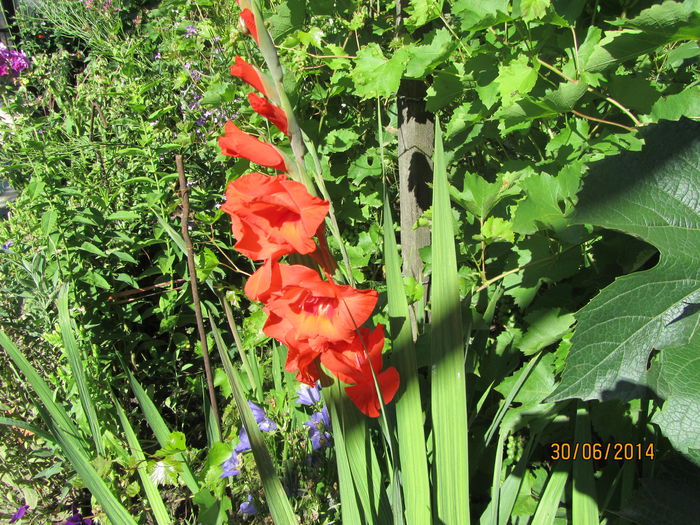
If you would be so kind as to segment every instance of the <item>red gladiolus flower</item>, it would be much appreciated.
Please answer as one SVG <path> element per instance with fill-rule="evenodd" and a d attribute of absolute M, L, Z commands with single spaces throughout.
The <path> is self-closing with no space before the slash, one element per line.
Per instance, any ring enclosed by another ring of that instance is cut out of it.
<path fill-rule="evenodd" d="M 317 197 L 310 195 L 302 183 L 289 180 L 285 175 L 267 176 L 260 173 L 250 173 L 229 183 L 226 193 L 226 200 L 221 209 L 231 215 L 233 233 L 237 240 L 235 249 L 254 260 L 272 259 L 294 252 L 305 254 L 313 252 L 316 248 L 313 237 L 328 213 L 329 203 Z M 257 299 L 266 298 L 262 282 L 271 280 L 274 272 L 279 272 L 278 268 L 273 267 L 274 262 L 270 261 L 251 277 L 252 283 L 246 284 L 246 290 Z M 307 268 L 307 270 L 318 277 L 316 273 Z M 281 282 L 281 275 L 277 280 Z"/>
<path fill-rule="evenodd" d="M 339 345 L 322 354 L 321 363 L 342 381 L 351 385 L 345 388 L 345 391 L 361 412 L 371 417 L 378 417 L 381 407 L 371 370 L 376 374 L 384 405 L 390 402 L 398 390 L 400 382 L 399 375 L 396 369 L 392 367 L 380 372 L 382 365 L 382 350 L 384 343 L 383 325 L 379 324 L 373 331 L 363 327 L 359 329 L 359 333 L 351 343 L 345 346 Z"/>
<path fill-rule="evenodd" d="M 243 9 L 241 13 L 240 18 L 242 20 L 245 27 L 254 39 L 259 46 L 259 41 L 257 29 L 253 12 L 248 9 Z"/>
<path fill-rule="evenodd" d="M 239 129 L 236 125 L 229 121 L 225 126 L 225 135 L 219 138 L 218 143 L 224 155 L 243 158 L 260 165 L 274 168 L 280 171 L 286 171 L 286 165 L 281 153 L 272 145 L 265 143 L 246 133 Z"/>
<path fill-rule="evenodd" d="M 264 95 L 269 98 L 269 95 L 266 90 L 262 77 L 256 68 L 237 55 L 235 58 L 235 63 L 230 66 L 230 73 L 231 75 L 239 78 Z"/>
<path fill-rule="evenodd" d="M 358 328 L 370 317 L 379 296 L 375 290 L 359 290 L 349 286 L 336 284 L 331 280 L 324 282 L 316 272 L 304 274 L 297 270 L 289 271 L 295 266 L 279 265 L 281 272 L 281 285 L 278 292 L 271 293 L 265 308 L 268 318 L 262 330 L 265 334 L 278 340 L 289 346 L 297 346 L 301 343 L 310 345 L 316 352 L 323 352 L 337 343 L 352 341 Z M 294 282 L 291 276 L 297 276 L 298 280 Z"/>
<path fill-rule="evenodd" d="M 266 99 L 251 92 L 248 96 L 249 101 L 254 111 L 268 119 L 273 124 L 285 134 L 289 136 L 287 118 L 285 112 L 280 108 L 272 104 Z"/>

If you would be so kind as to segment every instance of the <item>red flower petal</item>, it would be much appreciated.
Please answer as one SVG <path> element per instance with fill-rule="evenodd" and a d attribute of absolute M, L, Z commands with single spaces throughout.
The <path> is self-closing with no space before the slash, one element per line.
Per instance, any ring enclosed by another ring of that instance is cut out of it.
<path fill-rule="evenodd" d="M 272 145 L 265 143 L 246 133 L 229 121 L 225 127 L 225 135 L 219 138 L 218 143 L 224 155 L 243 158 L 260 165 L 274 168 L 280 171 L 286 171 L 287 169 L 283 158 L 280 152 Z"/>
<path fill-rule="evenodd" d="M 241 13 L 240 17 L 248 31 L 254 39 L 259 46 L 259 41 L 257 29 L 253 12 L 248 9 L 244 9 Z"/>
<path fill-rule="evenodd" d="M 311 253 L 317 249 L 313 237 L 328 213 L 329 203 L 311 195 L 301 183 L 288 180 L 285 175 L 267 176 L 260 173 L 250 173 L 228 184 L 225 202 L 221 209 L 231 215 L 233 233 L 237 240 L 235 249 L 254 260 L 265 260 L 279 257 L 294 252 L 305 254 Z M 318 278 L 315 271 L 306 269 Z M 250 285 L 258 288 L 259 284 L 255 283 Z"/>
<path fill-rule="evenodd" d="M 264 83 L 260 74 L 256 68 L 237 55 L 235 58 L 235 62 L 230 68 L 230 74 L 235 77 L 239 78 L 264 95 L 269 97 L 264 85 Z"/>
<path fill-rule="evenodd" d="M 287 118 L 285 112 L 280 108 L 272 104 L 266 99 L 251 92 L 248 96 L 249 101 L 254 111 L 268 119 L 273 124 L 285 134 L 289 136 Z"/>
<path fill-rule="evenodd" d="M 370 377 L 369 381 L 345 388 L 346 393 L 361 412 L 370 417 L 379 417 L 381 407 L 373 379 Z M 377 379 L 381 393 L 383 402 L 386 405 L 391 401 L 398 390 L 400 384 L 400 380 L 398 372 L 395 367 L 390 367 L 378 374 Z"/>

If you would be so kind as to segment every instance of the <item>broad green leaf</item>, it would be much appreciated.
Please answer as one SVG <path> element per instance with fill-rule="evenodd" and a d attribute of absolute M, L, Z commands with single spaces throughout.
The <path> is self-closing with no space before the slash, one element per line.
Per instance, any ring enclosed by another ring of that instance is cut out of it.
<path fill-rule="evenodd" d="M 441 29 L 434 32 L 431 39 L 430 44 L 413 46 L 409 47 L 410 57 L 406 69 L 406 76 L 413 78 L 420 78 L 429 73 L 443 61 L 451 52 L 455 45 L 448 30 Z"/>
<path fill-rule="evenodd" d="M 650 374 L 652 378 L 651 385 L 659 396 L 664 400 L 661 410 L 655 413 L 652 422 L 658 424 L 664 434 L 678 451 L 690 456 L 693 450 L 700 450 L 700 333 L 696 332 L 688 346 L 665 349 L 654 364 Z"/>
<path fill-rule="evenodd" d="M 660 262 L 652 269 L 623 276 L 607 287 L 576 315 L 578 324 L 561 383 L 550 399 L 555 400 L 571 398 L 591 399 L 616 398 L 627 399 L 639 396 L 647 385 L 647 361 L 653 349 L 663 351 L 668 347 L 685 347 L 697 329 L 699 318 L 696 306 L 700 299 L 700 124 L 684 120 L 677 123 L 666 123 L 653 126 L 645 135 L 646 145 L 641 152 L 629 152 L 606 159 L 592 166 L 585 183 L 573 221 L 619 230 L 641 238 L 661 250 Z"/>
<path fill-rule="evenodd" d="M 514 216 L 513 229 L 516 233 L 532 234 L 541 229 L 551 229 L 558 230 L 566 225 L 565 215 L 571 208 L 571 204 L 580 183 L 581 171 L 577 165 L 570 165 L 561 170 L 557 177 L 553 177 L 545 173 L 531 175 L 519 183 L 526 194 L 525 198 L 519 202 Z"/>
<path fill-rule="evenodd" d="M 531 312 L 524 318 L 528 325 L 529 325 L 525 333 L 518 343 L 518 349 L 526 355 L 531 355 L 539 351 L 547 346 L 560 340 L 562 336 L 567 333 L 574 322 L 574 315 L 570 313 L 561 313 L 561 309 L 557 307 L 543 310 L 535 310 Z"/>
<path fill-rule="evenodd" d="M 659 99 L 652 107 L 650 116 L 654 120 L 678 120 L 683 117 L 696 119 L 700 118 L 700 86 L 696 85 L 687 88 L 679 93 Z"/>
<path fill-rule="evenodd" d="M 483 218 L 487 217 L 495 205 L 504 198 L 509 196 L 516 195 L 520 190 L 506 182 L 502 177 L 498 177 L 496 182 L 491 183 L 478 174 L 466 172 L 464 178 L 463 189 L 460 193 L 455 187 L 450 187 L 450 193 L 453 200 L 461 206 L 477 217 Z"/>
<path fill-rule="evenodd" d="M 452 12 L 461 18 L 461 31 L 475 31 L 487 28 L 502 23 L 511 19 L 509 14 L 508 0 L 485 0 L 477 2 L 473 0 L 457 0 L 452 7 Z"/>
<path fill-rule="evenodd" d="M 497 111 L 495 117 L 504 119 L 504 123 L 498 123 L 502 130 L 520 122 L 539 118 L 552 117 L 572 111 L 579 99 L 587 92 L 588 86 L 585 82 L 564 82 L 559 85 L 556 90 L 549 90 L 545 92 L 545 96 L 538 99 L 527 97 Z"/>
<path fill-rule="evenodd" d="M 516 17 L 521 17 L 525 21 L 529 21 L 543 18 L 552 0 L 514 0 L 513 7 L 513 15 Z"/>
<path fill-rule="evenodd" d="M 212 83 L 204 93 L 200 101 L 203 106 L 218 106 L 224 103 L 233 101 L 237 93 L 237 88 L 233 83 L 217 81 Z"/>
<path fill-rule="evenodd" d="M 405 20 L 405 24 L 411 31 L 424 25 L 428 22 L 439 17 L 442 12 L 444 0 L 409 0 L 409 10 L 410 14 L 409 18 Z"/>
<path fill-rule="evenodd" d="M 465 342 L 469 339 L 470 325 L 463 331 L 453 219 L 440 125 L 436 118 L 435 143 L 433 160 L 434 166 L 432 250 L 431 331 L 431 401 L 434 447 L 434 484 L 435 518 L 442 522 L 457 525 L 470 524 L 469 489 L 468 433 L 465 368 Z"/>
<path fill-rule="evenodd" d="M 426 110 L 433 112 L 451 103 L 453 99 L 462 94 L 464 88 L 462 80 L 464 73 L 464 65 L 460 63 L 451 64 L 435 73 L 432 85 L 427 89 L 426 104 Z"/>
<path fill-rule="evenodd" d="M 670 1 L 647 8 L 632 20 L 618 20 L 616 25 L 623 25 L 631 28 L 617 31 L 609 31 L 584 63 L 585 70 L 590 72 L 601 71 L 618 63 L 629 60 L 650 52 L 668 43 L 688 39 L 700 39 L 700 12 L 691 9 L 690 5 Z"/>
<path fill-rule="evenodd" d="M 81 250 L 97 255 L 101 257 L 107 257 L 107 254 L 101 249 L 92 243 L 88 241 L 84 241 L 80 247 Z"/>
<path fill-rule="evenodd" d="M 385 58 L 378 44 L 371 43 L 358 51 L 354 69 L 350 75 L 355 87 L 355 93 L 362 98 L 389 97 L 397 92 L 405 67 L 410 57 L 409 50 L 401 48 L 389 59 Z"/>
<path fill-rule="evenodd" d="M 526 406 L 534 406 L 538 404 L 550 394 L 554 390 L 555 384 L 555 380 L 553 368 L 553 364 L 555 357 L 553 353 L 546 353 L 537 362 L 535 366 L 530 370 L 527 364 L 522 367 L 506 378 L 497 386 L 494 389 L 505 397 L 509 394 L 522 378 L 523 374 L 528 374 L 525 380 L 518 389 L 516 396 L 510 401 Z"/>
<path fill-rule="evenodd" d="M 292 31 L 303 27 L 306 11 L 305 0 L 287 0 L 275 7 L 274 14 L 266 18 L 269 23 L 269 29 L 272 37 L 276 40 L 282 38 L 288 33 Z"/>
<path fill-rule="evenodd" d="M 534 68 L 529 65 L 529 58 L 525 55 L 521 55 L 506 65 L 500 65 L 498 69 L 498 75 L 496 79 L 500 97 L 504 106 L 506 106 L 528 94 L 535 85 L 537 78 L 537 72 L 538 68 Z"/>

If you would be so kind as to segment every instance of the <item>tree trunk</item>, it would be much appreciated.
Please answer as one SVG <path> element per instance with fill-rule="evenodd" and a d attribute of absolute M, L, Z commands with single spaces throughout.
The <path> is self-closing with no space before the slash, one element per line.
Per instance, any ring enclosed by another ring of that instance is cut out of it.
<path fill-rule="evenodd" d="M 425 102 L 426 88 L 423 80 L 402 79 L 397 96 L 398 118 L 398 163 L 400 186 L 400 208 L 401 246 L 403 262 L 403 276 L 410 276 L 423 285 L 424 301 L 414 304 L 411 310 L 414 339 L 417 334 L 417 323 L 423 320 L 424 303 L 428 293 L 428 281 L 423 275 L 423 264 L 418 250 L 430 244 L 430 230 L 426 227 L 414 228 L 416 221 L 431 205 L 432 193 L 428 184 L 432 182 L 433 174 L 432 157 L 434 146 L 434 115 L 426 111 Z M 405 10 L 408 0 L 400 0 L 397 4 L 397 26 L 400 33 L 402 30 Z"/>

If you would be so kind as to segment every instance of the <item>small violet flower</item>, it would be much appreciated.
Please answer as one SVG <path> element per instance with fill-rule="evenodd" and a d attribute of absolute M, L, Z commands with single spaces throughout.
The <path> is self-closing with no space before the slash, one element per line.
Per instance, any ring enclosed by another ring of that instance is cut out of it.
<path fill-rule="evenodd" d="M 242 453 L 247 451 L 251 449 L 249 438 L 245 427 L 241 427 L 239 434 L 239 441 L 238 445 L 234 449 L 236 453 Z"/>
<path fill-rule="evenodd" d="M 257 509 L 252 502 L 252 496 L 248 495 L 247 501 L 243 503 L 238 507 L 241 513 L 249 515 L 253 515 L 257 513 Z"/>
<path fill-rule="evenodd" d="M 303 424 L 309 427 L 309 437 L 311 440 L 313 450 L 318 450 L 323 447 L 328 445 L 331 439 L 331 434 L 326 430 L 330 428 L 330 420 L 327 408 L 324 406 L 322 410 L 313 414 L 309 420 Z"/>
<path fill-rule="evenodd" d="M 321 398 L 321 386 L 317 383 L 314 387 L 303 386 L 298 390 L 296 392 L 298 396 L 297 403 L 305 405 L 312 406 L 320 402 Z"/>
<path fill-rule="evenodd" d="M 239 463 L 238 456 L 237 452 L 234 451 L 229 459 L 223 462 L 222 465 L 223 472 L 220 477 L 221 478 L 236 476 L 240 474 L 240 470 L 238 469 Z"/>
<path fill-rule="evenodd" d="M 23 517 L 28 509 L 29 509 L 29 505 L 22 505 L 12 516 L 9 521 L 10 525 L 11 524 L 16 522 Z"/>
<path fill-rule="evenodd" d="M 159 52 L 157 52 L 154 56 L 154 60 L 160 60 L 162 57 L 161 53 Z"/>
<path fill-rule="evenodd" d="M 193 25 L 189 25 L 185 27 L 186 31 L 186 32 L 184 36 L 186 38 L 193 37 L 191 36 L 196 36 L 198 33 L 197 27 Z"/>
<path fill-rule="evenodd" d="M 248 401 L 249 405 L 255 419 L 258 424 L 259 428 L 262 432 L 269 432 L 277 429 L 277 426 L 274 421 L 273 421 L 267 417 L 263 409 L 251 401 Z"/>
<path fill-rule="evenodd" d="M 92 519 L 88 518 L 83 518 L 81 513 L 80 513 L 75 505 L 72 505 L 72 515 L 65 521 L 63 525 L 92 525 Z"/>
<path fill-rule="evenodd" d="M 1 247 L 3 251 L 8 251 L 10 247 L 15 243 L 11 240 L 3 244 L 2 245 Z"/>

